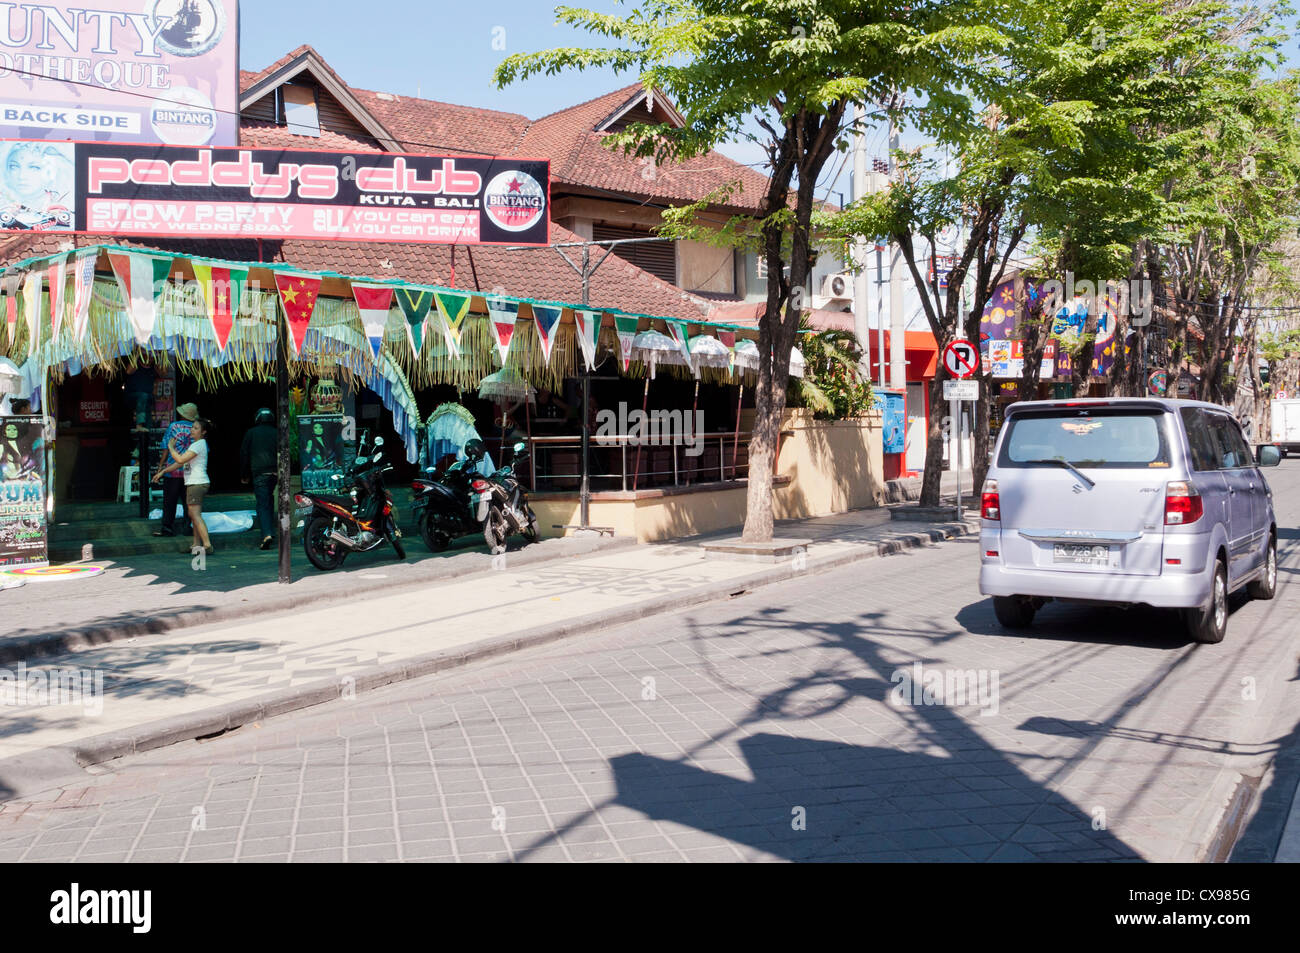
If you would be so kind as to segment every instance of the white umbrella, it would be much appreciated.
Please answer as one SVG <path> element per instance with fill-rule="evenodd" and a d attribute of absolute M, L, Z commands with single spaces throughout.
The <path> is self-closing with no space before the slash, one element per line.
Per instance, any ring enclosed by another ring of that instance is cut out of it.
<path fill-rule="evenodd" d="M 707 334 L 702 334 L 692 338 L 690 344 L 691 353 L 697 367 L 705 366 L 725 368 L 729 366 L 731 358 L 730 351 L 718 338 Z"/>
<path fill-rule="evenodd" d="M 481 382 L 478 394 L 481 399 L 487 399 L 499 404 L 506 404 L 526 400 L 531 403 L 535 403 L 536 391 L 514 368 L 505 368 L 484 378 Z"/>
<path fill-rule="evenodd" d="M 801 351 L 797 348 L 792 348 L 789 371 L 790 376 L 800 378 L 805 377 L 806 367 L 806 361 Z"/>
<path fill-rule="evenodd" d="M 754 340 L 744 339 L 737 342 L 736 349 L 736 365 L 743 370 L 757 372 L 760 364 L 758 346 Z"/>
<path fill-rule="evenodd" d="M 690 366 L 678 343 L 665 334 L 651 330 L 638 333 L 634 339 L 632 350 L 632 357 L 647 365 L 650 370 L 650 379 L 654 378 L 656 365 L 660 363 Z"/>
<path fill-rule="evenodd" d="M 0 358 L 0 395 L 25 396 L 26 383 L 23 374 L 13 362 L 6 358 Z"/>

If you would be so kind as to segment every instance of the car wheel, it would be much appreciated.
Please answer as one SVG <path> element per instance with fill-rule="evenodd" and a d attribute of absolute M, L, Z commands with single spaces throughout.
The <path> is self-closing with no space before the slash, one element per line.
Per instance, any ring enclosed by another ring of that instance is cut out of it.
<path fill-rule="evenodd" d="M 1021 596 L 999 597 L 995 596 L 993 600 L 995 614 L 998 620 L 1004 627 L 1013 629 L 1024 628 L 1031 624 L 1037 609 L 1031 600 L 1026 597 Z"/>
<path fill-rule="evenodd" d="M 1273 600 L 1276 590 L 1277 573 L 1276 552 L 1276 538 L 1270 537 L 1263 573 L 1260 578 L 1250 583 L 1247 588 L 1248 594 L 1252 599 L 1265 600 Z"/>
<path fill-rule="evenodd" d="M 1208 644 L 1218 644 L 1225 638 L 1228 612 L 1228 591 L 1226 566 L 1221 558 L 1216 561 L 1216 566 L 1209 607 L 1185 610 L 1185 619 L 1189 634 L 1197 643 Z"/>

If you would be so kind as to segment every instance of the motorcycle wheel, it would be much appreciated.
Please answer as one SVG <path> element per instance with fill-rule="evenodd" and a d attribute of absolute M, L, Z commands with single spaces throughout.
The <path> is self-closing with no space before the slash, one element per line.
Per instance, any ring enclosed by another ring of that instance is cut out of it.
<path fill-rule="evenodd" d="M 537 517 L 531 507 L 526 506 L 525 510 L 527 518 L 527 522 L 522 532 L 523 537 L 527 543 L 534 543 L 538 542 L 540 535 L 537 523 Z"/>
<path fill-rule="evenodd" d="M 308 523 L 304 533 L 304 549 L 308 559 L 318 570 L 331 571 L 341 567 L 347 555 L 347 550 L 329 538 L 332 530 L 333 519 L 323 516 L 315 516 Z"/>
<path fill-rule="evenodd" d="M 433 552 L 442 552 L 447 549 L 451 541 L 449 536 L 434 527 L 432 517 L 426 512 L 419 520 L 418 528 L 421 536 L 427 547 Z"/>
<path fill-rule="evenodd" d="M 494 506 L 489 511 L 488 516 L 484 524 L 484 537 L 490 553 L 495 556 L 505 552 L 506 529 L 504 513 L 498 508 Z"/>

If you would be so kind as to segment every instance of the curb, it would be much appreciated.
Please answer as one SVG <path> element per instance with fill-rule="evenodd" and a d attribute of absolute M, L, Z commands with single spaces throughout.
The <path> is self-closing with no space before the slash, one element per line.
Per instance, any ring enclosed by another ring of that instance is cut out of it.
<path fill-rule="evenodd" d="M 405 580 L 365 580 L 345 574 L 348 584 L 321 591 L 292 593 L 258 602 L 249 602 L 181 612 L 109 625 L 95 625 L 0 640 L 0 664 L 31 660 L 145 635 L 161 634 L 175 630 L 271 613 L 282 613 L 306 606 L 314 608 L 348 600 L 365 593 L 377 591 L 397 592 L 493 572 L 490 556 L 479 553 L 481 559 L 463 566 L 420 574 Z M 511 568 L 610 551 L 617 551 L 637 546 L 633 538 L 562 537 L 563 552 L 545 549 L 546 540 L 540 547 L 528 547 L 509 554 Z"/>
<path fill-rule="evenodd" d="M 710 586 L 667 599 L 655 598 L 632 604 L 612 618 L 606 613 L 590 614 L 508 635 L 485 639 L 463 647 L 425 654 L 387 665 L 364 669 L 340 678 L 319 681 L 74 742 L 0 760 L 0 786 L 10 787 L 9 800 L 53 787 L 52 779 L 73 762 L 82 768 L 185 741 L 214 736 L 274 716 L 310 708 L 343 698 L 345 687 L 357 695 L 403 681 L 419 678 L 588 632 L 742 595 L 755 589 L 801 576 L 816 574 L 864 560 L 920 548 L 972 534 L 972 527 L 952 522 L 890 540 L 863 544 L 854 551 L 818 560 L 809 560 L 805 568 L 793 573 L 789 567 L 770 569 L 748 578 Z M 32 778 L 39 786 L 23 785 L 18 773 Z"/>

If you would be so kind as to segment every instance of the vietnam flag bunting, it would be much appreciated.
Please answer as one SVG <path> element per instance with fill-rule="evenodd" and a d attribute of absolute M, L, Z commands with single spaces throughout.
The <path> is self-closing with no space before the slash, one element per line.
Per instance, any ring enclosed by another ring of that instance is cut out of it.
<path fill-rule="evenodd" d="M 18 291 L 22 281 L 22 275 L 15 273 L 5 273 L 2 280 L 2 287 L 5 305 L 5 318 L 8 331 L 8 344 L 11 349 L 16 342 L 17 336 L 18 303 L 17 299 Z"/>
<path fill-rule="evenodd" d="M 322 280 L 319 276 L 291 273 L 275 273 L 275 279 L 286 317 L 294 356 L 301 354 L 306 333 L 315 309 Z"/>
<path fill-rule="evenodd" d="M 62 254 L 48 265 L 49 299 L 52 333 L 51 340 L 57 340 L 61 325 L 67 274 L 67 254 Z"/>
<path fill-rule="evenodd" d="M 728 350 L 728 372 L 733 374 L 735 365 L 735 351 L 736 335 L 735 331 L 727 331 L 719 330 L 718 337 L 720 341 Z"/>
<path fill-rule="evenodd" d="M 88 327 L 90 302 L 93 296 L 94 281 L 98 252 L 95 251 L 77 258 L 74 264 L 74 332 L 76 341 L 80 343 L 84 341 Z"/>
<path fill-rule="evenodd" d="M 545 363 L 549 366 L 550 359 L 554 346 L 563 309 L 538 305 L 533 305 L 532 309 L 536 320 L 537 333 L 542 345 Z"/>
<path fill-rule="evenodd" d="M 487 298 L 487 303 L 493 335 L 503 367 L 504 368 L 516 327 L 519 303 L 502 299 Z"/>
<path fill-rule="evenodd" d="M 418 358 L 422 349 L 425 325 L 432 306 L 432 292 L 427 289 L 404 287 L 396 290 L 397 300 L 406 321 L 408 337 L 416 357 Z"/>
<path fill-rule="evenodd" d="M 229 340 L 240 305 L 248 270 L 214 262 L 193 261 L 192 266 L 203 293 L 212 327 L 215 333 L 219 349 L 223 352 Z"/>
<path fill-rule="evenodd" d="M 459 358 L 461 353 L 460 344 L 463 323 L 469 311 L 471 300 L 470 295 L 448 292 L 435 292 L 434 297 L 441 320 L 443 332 L 450 357 Z"/>
<path fill-rule="evenodd" d="M 352 290 L 361 318 L 364 332 L 371 345 L 373 356 L 377 361 L 393 300 L 394 290 L 391 286 L 379 286 L 352 284 Z"/>
<path fill-rule="evenodd" d="M 630 364 L 634 342 L 636 336 L 639 319 L 634 316 L 627 316 L 615 315 L 614 318 L 616 331 L 618 339 L 623 371 L 626 373 Z"/>
<path fill-rule="evenodd" d="M 44 275 L 39 271 L 31 271 L 25 278 L 23 284 L 23 293 L 25 317 L 28 333 L 28 341 L 29 345 L 28 354 L 29 358 L 34 357 L 39 346 L 40 312 Z"/>
<path fill-rule="evenodd" d="M 602 321 L 602 312 L 589 310 L 575 310 L 575 324 L 577 337 L 586 366 L 588 371 L 594 370 L 596 353 Z"/>
<path fill-rule="evenodd" d="M 166 288 L 172 262 L 170 258 L 131 252 L 108 252 L 109 260 L 122 295 L 124 305 L 137 343 L 143 348 L 149 345 L 160 310 L 160 303 Z"/>

